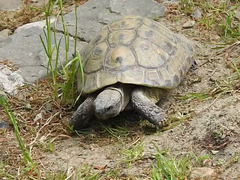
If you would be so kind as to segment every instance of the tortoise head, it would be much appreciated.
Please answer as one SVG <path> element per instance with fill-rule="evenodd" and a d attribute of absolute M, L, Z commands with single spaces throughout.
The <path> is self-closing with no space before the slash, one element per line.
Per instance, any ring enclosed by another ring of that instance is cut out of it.
<path fill-rule="evenodd" d="M 112 89 L 106 89 L 100 93 L 96 98 L 94 102 L 94 104 L 95 114 L 98 119 L 106 119 L 117 116 L 121 111 L 122 109 L 122 96 L 120 92 L 116 90 Z"/>

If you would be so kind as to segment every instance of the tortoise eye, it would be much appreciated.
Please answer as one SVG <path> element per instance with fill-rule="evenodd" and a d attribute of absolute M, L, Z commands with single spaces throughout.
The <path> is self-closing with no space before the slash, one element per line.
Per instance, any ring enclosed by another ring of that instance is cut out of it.
<path fill-rule="evenodd" d="M 108 111 L 112 109 L 112 106 L 109 106 L 109 107 L 105 109 Z"/>

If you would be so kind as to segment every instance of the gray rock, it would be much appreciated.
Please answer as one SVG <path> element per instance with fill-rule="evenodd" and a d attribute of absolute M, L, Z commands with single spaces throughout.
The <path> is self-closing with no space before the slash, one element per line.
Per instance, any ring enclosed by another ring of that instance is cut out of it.
<path fill-rule="evenodd" d="M 195 25 L 195 21 L 191 20 L 190 20 L 186 22 L 185 22 L 182 27 L 185 28 L 191 28 Z"/>
<path fill-rule="evenodd" d="M 24 81 L 21 75 L 20 75 L 16 72 L 12 72 L 9 68 L 4 66 L 5 67 L 0 67 L 0 84 L 2 91 L 2 92 L 6 92 L 13 95 L 17 92 L 14 91 L 20 86 L 22 86 Z"/>
<path fill-rule="evenodd" d="M 2 41 L 6 39 L 7 39 L 11 32 L 11 30 L 7 29 L 3 29 L 5 30 L 0 31 L 0 41 Z"/>
<path fill-rule="evenodd" d="M 10 11 L 11 10 L 15 10 L 20 8 L 22 4 L 22 0 L 0 0 L 0 10 L 6 10 Z"/>
<path fill-rule="evenodd" d="M 160 3 L 158 3 L 153 0 L 142 0 L 140 4 L 138 0 L 129 0 L 125 1 L 119 0 L 89 0 L 88 2 L 81 6 L 77 8 L 78 26 L 78 37 L 84 41 L 88 42 L 95 37 L 98 32 L 102 29 L 103 25 L 108 24 L 113 21 L 121 18 L 121 16 L 128 15 L 137 15 L 152 18 L 158 18 L 164 16 L 166 11 L 166 7 Z M 75 35 L 75 16 L 74 12 L 71 13 L 64 16 L 70 34 Z M 62 30 L 61 22 L 58 22 L 57 27 L 58 30 Z"/>
<path fill-rule="evenodd" d="M 0 120 L 0 132 L 5 130 L 9 127 L 8 126 L 7 122 Z"/>
<path fill-rule="evenodd" d="M 192 17 L 198 20 L 202 18 L 202 14 L 201 10 L 197 8 L 197 10 L 196 8 L 192 14 Z"/>
<path fill-rule="evenodd" d="M 43 46 L 39 38 L 40 34 L 44 39 L 43 30 L 43 26 L 45 25 L 44 21 L 39 22 L 27 24 L 17 29 L 14 34 L 4 41 L 0 43 L 0 59 L 9 59 L 15 63 L 19 69 L 15 72 L 24 78 L 25 82 L 34 82 L 39 79 L 45 77 L 47 73 L 47 68 L 48 60 L 44 51 Z M 60 47 L 59 63 L 59 67 L 65 63 L 65 47 L 64 42 L 62 39 Z M 70 48 L 69 57 L 70 59 L 73 52 L 74 41 L 73 38 L 70 38 Z M 57 41 L 62 37 L 62 33 L 56 33 Z M 81 49 L 85 43 L 78 43 L 78 48 Z M 53 43 L 53 38 L 52 41 Z"/>

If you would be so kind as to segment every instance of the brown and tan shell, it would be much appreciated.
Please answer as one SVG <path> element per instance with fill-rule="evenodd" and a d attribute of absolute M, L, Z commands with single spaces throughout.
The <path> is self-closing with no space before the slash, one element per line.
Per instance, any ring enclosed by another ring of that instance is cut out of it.
<path fill-rule="evenodd" d="M 152 20 L 146 18 L 135 16 L 126 16 L 121 19 L 110 24 L 102 29 L 98 36 L 87 45 L 82 54 L 83 63 L 83 67 L 85 75 L 85 86 L 83 89 L 83 94 L 88 94 L 107 86 L 118 82 L 166 89 L 171 89 L 177 86 L 181 80 L 193 63 L 193 46 L 184 36 L 177 35 L 162 25 Z"/>

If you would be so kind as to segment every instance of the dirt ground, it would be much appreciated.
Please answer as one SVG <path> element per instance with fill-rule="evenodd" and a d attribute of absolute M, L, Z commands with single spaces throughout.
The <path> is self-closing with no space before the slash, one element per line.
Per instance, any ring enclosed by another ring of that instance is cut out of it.
<path fill-rule="evenodd" d="M 215 175 L 208 178 L 209 179 L 235 180 L 240 179 L 240 162 L 239 158 L 240 152 L 240 78 L 237 72 L 240 67 L 240 41 L 224 44 L 220 43 L 221 35 L 217 29 L 205 28 L 198 20 L 194 27 L 185 29 L 181 26 L 186 22 L 193 19 L 190 15 L 181 13 L 177 5 L 171 5 L 165 18 L 158 19 L 176 33 L 181 33 L 193 40 L 196 46 L 196 57 L 197 67 L 190 70 L 186 77 L 177 88 L 170 92 L 167 98 L 160 105 L 167 111 L 169 118 L 174 123 L 158 132 L 144 120 L 138 120 L 138 116 L 131 113 L 123 113 L 118 117 L 102 124 L 98 122 L 88 129 L 73 135 L 66 128 L 66 122 L 74 110 L 61 106 L 57 101 L 53 101 L 48 78 L 31 86 L 24 87 L 16 97 L 10 97 L 9 102 L 18 122 L 22 137 L 31 151 L 32 157 L 38 163 L 43 179 L 60 179 L 55 176 L 51 178 L 47 177 L 48 172 L 65 172 L 66 176 L 79 179 L 91 174 L 94 180 L 94 173 L 98 174 L 97 179 L 150 179 L 152 172 L 152 165 L 156 162 L 155 156 L 157 149 L 168 152 L 172 157 L 181 158 L 191 154 L 197 157 L 207 156 L 200 164 L 193 163 L 191 167 L 207 167 L 215 170 Z M 10 124 L 8 130 L 1 133 L 0 142 L 2 149 L 0 156 L 5 165 L 0 172 L 0 176 L 9 174 L 24 178 L 28 177 L 18 173 L 23 166 L 22 157 L 13 133 L 13 129 Z M 132 160 L 128 160 L 127 150 L 136 148 L 142 151 L 138 157 Z M 7 120 L 7 117 L 0 108 L 1 120 Z M 76 178 L 76 172 L 82 172 L 80 178 Z M 35 176 L 33 172 L 27 171 L 31 176 Z M 32 108 L 25 108 L 30 104 Z M 192 179 L 187 175 L 185 179 Z"/>

